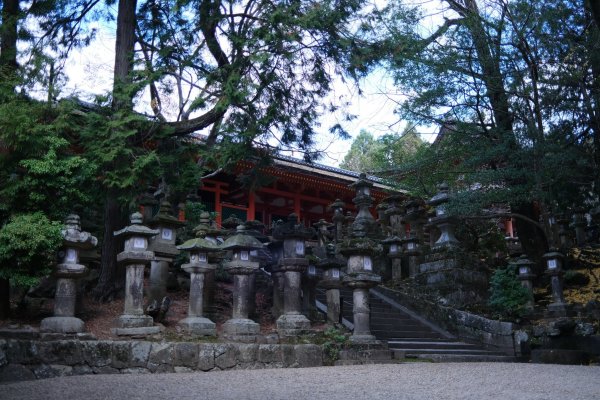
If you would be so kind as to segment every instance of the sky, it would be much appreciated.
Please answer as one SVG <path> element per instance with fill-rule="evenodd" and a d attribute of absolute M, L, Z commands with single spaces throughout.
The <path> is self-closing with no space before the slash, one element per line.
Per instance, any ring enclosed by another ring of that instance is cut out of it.
<path fill-rule="evenodd" d="M 369 131 L 375 138 L 387 133 L 401 133 L 405 125 L 394 112 L 403 95 L 398 94 L 391 77 L 384 71 L 380 69 L 371 74 L 360 82 L 361 94 L 353 82 L 344 82 L 338 76 L 333 85 L 329 100 L 335 103 L 349 103 L 348 111 L 357 118 L 349 122 L 344 120 L 341 114 L 326 112 L 321 118 L 317 138 L 317 150 L 323 151 L 324 155 L 318 162 L 332 166 L 338 166 L 350 148 L 353 139 L 343 140 L 333 137 L 328 128 L 339 122 L 352 137 L 356 137 L 362 129 Z M 69 79 L 61 95 L 66 96 L 75 95 L 85 100 L 92 100 L 94 96 L 108 93 L 112 86 L 112 66 L 114 62 L 114 53 L 115 35 L 114 30 L 109 27 L 98 24 L 96 39 L 87 47 L 73 52 L 65 65 L 64 73 Z M 435 138 L 434 127 L 418 127 L 419 132 L 423 132 L 422 139 L 431 142 Z M 296 157 L 302 157 L 300 153 L 286 153 Z"/>

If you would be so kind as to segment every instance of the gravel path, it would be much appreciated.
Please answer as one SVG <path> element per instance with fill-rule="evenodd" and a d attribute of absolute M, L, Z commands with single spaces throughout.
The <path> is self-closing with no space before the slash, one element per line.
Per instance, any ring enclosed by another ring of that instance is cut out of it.
<path fill-rule="evenodd" d="M 553 399 L 566 400 L 587 399 L 600 400 L 600 367 L 528 364 L 478 363 L 408 363 L 402 364 L 294 369 L 238 370 L 204 373 L 140 375 L 91 375 L 67 377 L 0 385 L 0 399 L 86 399 L 145 399 L 233 399 L 237 400 L 248 399 L 266 400 L 279 399 L 291 400 L 296 399 L 350 400 L 401 399 L 500 399 L 504 400 Z"/>

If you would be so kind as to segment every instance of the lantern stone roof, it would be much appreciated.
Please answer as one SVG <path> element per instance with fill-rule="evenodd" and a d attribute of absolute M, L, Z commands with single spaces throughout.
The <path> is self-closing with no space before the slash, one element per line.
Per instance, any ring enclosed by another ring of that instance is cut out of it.
<path fill-rule="evenodd" d="M 158 213 L 148 222 L 153 227 L 164 226 L 173 228 L 177 228 L 186 224 L 179 220 L 171 214 L 171 203 L 164 199 L 160 204 L 160 208 Z"/>
<path fill-rule="evenodd" d="M 255 250 L 262 249 L 264 246 L 259 240 L 252 236 L 246 233 L 245 225 L 239 225 L 236 230 L 236 234 L 226 239 L 221 246 L 221 249 L 226 250 L 242 249 Z"/>
<path fill-rule="evenodd" d="M 196 237 L 185 242 L 177 247 L 177 249 L 182 250 L 188 251 L 193 250 L 197 250 L 207 252 L 217 252 L 221 250 L 220 246 L 219 246 L 208 240 L 200 237 Z"/>
<path fill-rule="evenodd" d="M 142 224 L 142 216 L 139 212 L 135 212 L 130 216 L 131 225 L 127 226 L 119 231 L 114 231 L 114 236 L 123 236 L 127 238 L 129 237 L 136 236 L 151 237 L 157 235 L 159 232 L 159 230 L 151 229 L 147 227 Z"/>

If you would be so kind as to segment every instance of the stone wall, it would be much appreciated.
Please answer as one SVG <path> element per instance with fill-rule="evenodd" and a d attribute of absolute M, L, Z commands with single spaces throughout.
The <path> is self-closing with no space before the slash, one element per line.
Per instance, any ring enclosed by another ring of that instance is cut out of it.
<path fill-rule="evenodd" d="M 414 310 L 424 317 L 463 340 L 482 344 L 486 347 L 500 351 L 512 356 L 522 356 L 521 344 L 526 342 L 528 338 L 525 332 L 520 331 L 516 325 L 512 323 L 492 320 L 473 314 L 412 297 L 404 293 L 386 288 L 378 287 L 377 291 L 405 306 Z"/>
<path fill-rule="evenodd" d="M 235 369 L 252 369 L 298 367 L 322 366 L 322 349 L 319 345 L 216 343 L 127 341 L 81 340 L 74 339 L 49 341 L 37 340 L 0 339 L 0 382 L 39 379 L 59 376 L 91 374 L 140 373 L 209 371 Z"/>

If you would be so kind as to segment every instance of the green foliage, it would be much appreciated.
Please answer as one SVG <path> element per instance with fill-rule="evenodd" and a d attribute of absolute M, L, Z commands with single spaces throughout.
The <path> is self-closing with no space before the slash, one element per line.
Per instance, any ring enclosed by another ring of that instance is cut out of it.
<path fill-rule="evenodd" d="M 39 278 L 49 274 L 51 266 L 56 262 L 56 253 L 62 243 L 61 226 L 58 222 L 50 221 L 41 211 L 29 214 L 22 214 L 11 217 L 9 221 L 0 228 L 0 278 L 9 279 L 13 285 L 22 286 L 31 286 L 37 283 Z"/>
<path fill-rule="evenodd" d="M 401 134 L 387 134 L 375 139 L 372 134 L 362 129 L 359 134 L 354 140 L 349 151 L 348 151 L 339 167 L 358 172 L 371 172 L 386 171 L 413 160 L 422 151 L 427 147 L 418 134 L 413 129 L 409 127 Z"/>
<path fill-rule="evenodd" d="M 324 357 L 324 365 L 333 365 L 339 358 L 339 353 L 340 351 L 348 340 L 348 335 L 342 331 L 334 327 L 330 327 L 323 332 L 323 341 L 322 345 Z"/>
<path fill-rule="evenodd" d="M 495 311 L 499 317 L 512 318 L 523 316 L 526 310 L 524 305 L 531 299 L 531 295 L 527 289 L 522 286 L 517 278 L 516 271 L 516 265 L 511 264 L 505 268 L 495 270 L 490 280 L 490 284 L 488 305 Z"/>

